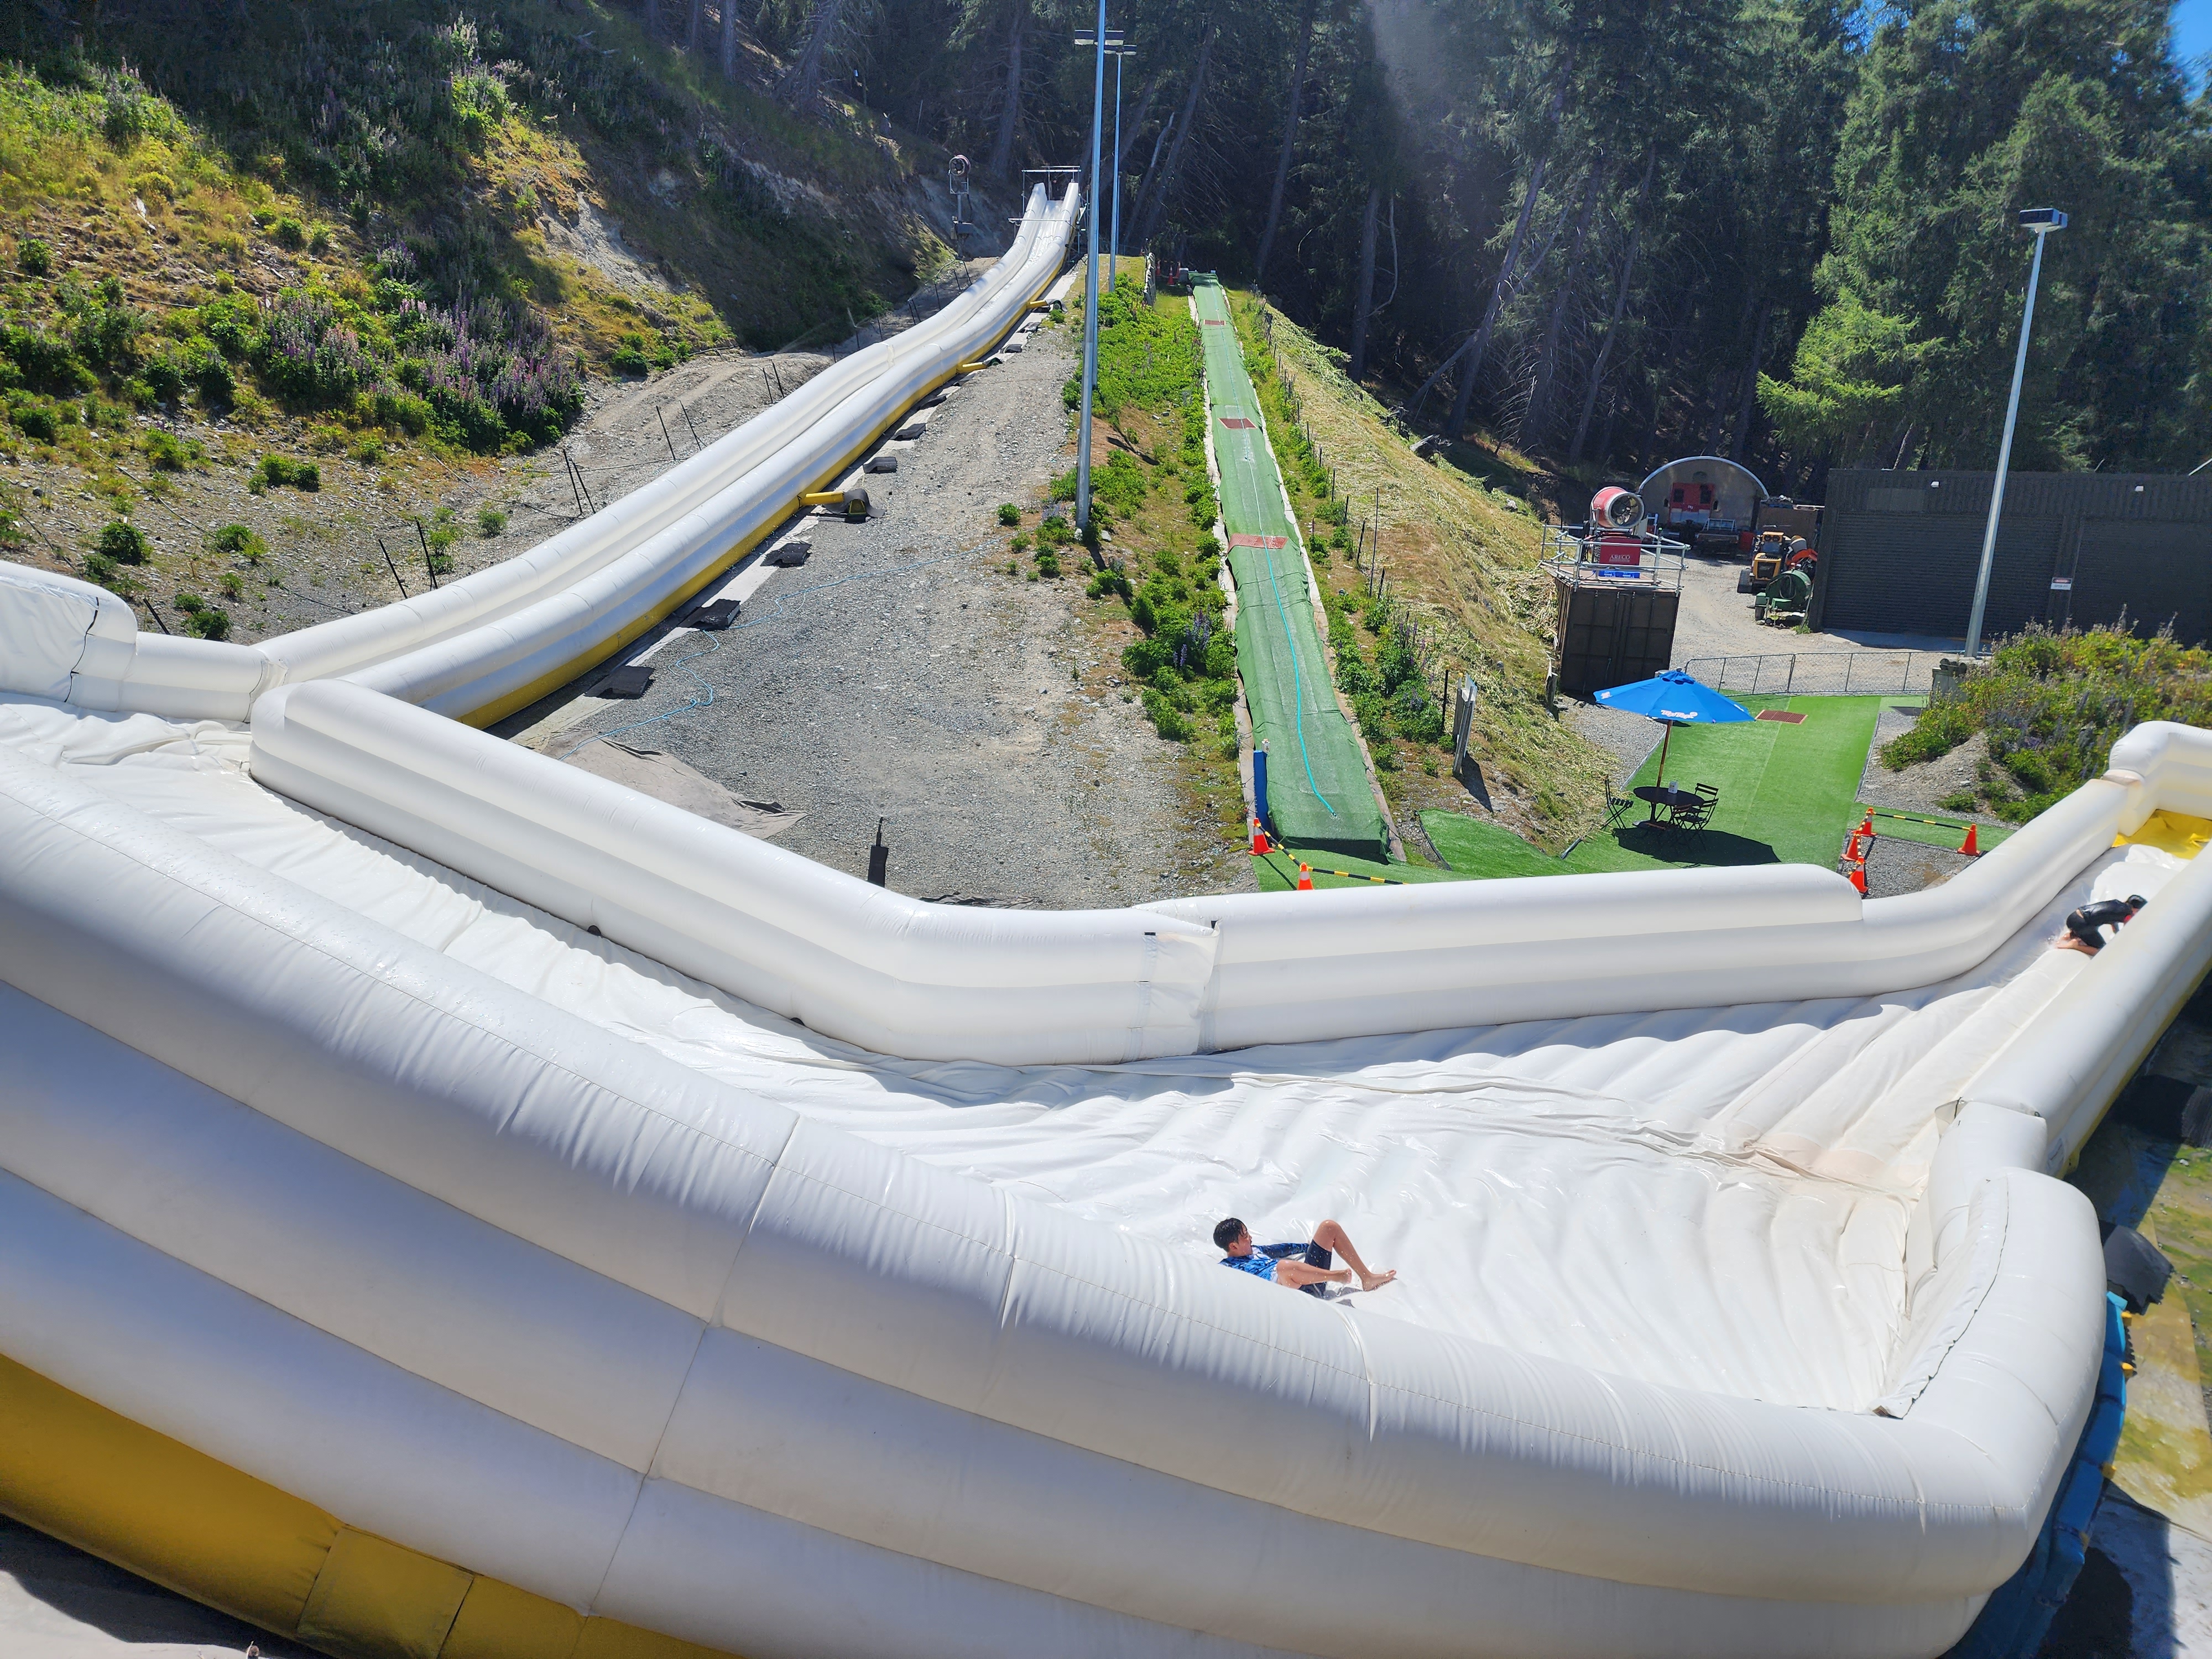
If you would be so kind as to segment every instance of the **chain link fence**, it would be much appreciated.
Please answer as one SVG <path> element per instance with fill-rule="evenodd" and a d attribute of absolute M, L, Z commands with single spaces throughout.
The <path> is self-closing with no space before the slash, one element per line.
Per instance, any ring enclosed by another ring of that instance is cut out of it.
<path fill-rule="evenodd" d="M 1866 650 L 1853 652 L 1786 653 L 1692 658 L 1681 665 L 1681 670 L 1714 690 L 1751 695 L 1856 695 L 1872 696 L 1929 694 L 1932 690 L 1934 672 L 1946 654 L 1939 652 Z"/>

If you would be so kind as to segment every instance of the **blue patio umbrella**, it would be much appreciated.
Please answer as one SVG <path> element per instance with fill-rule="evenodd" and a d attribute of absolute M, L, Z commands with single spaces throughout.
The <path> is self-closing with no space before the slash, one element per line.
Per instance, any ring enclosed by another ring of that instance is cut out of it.
<path fill-rule="evenodd" d="M 1596 702 L 1666 723 L 1656 782 L 1662 783 L 1667 750 L 1674 725 L 1741 722 L 1753 720 L 1753 715 L 1735 702 L 1680 671 L 1669 669 L 1646 680 L 1596 691 Z"/>

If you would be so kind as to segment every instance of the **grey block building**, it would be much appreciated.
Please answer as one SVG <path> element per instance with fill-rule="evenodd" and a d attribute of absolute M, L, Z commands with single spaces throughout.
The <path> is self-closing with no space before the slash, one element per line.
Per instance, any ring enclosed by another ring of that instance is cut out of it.
<path fill-rule="evenodd" d="M 2212 471 L 2200 477 L 2014 472 L 2008 477 L 1984 628 L 1985 639 L 2015 633 L 2033 623 L 2086 627 L 2121 618 L 2145 634 L 2168 624 L 2185 644 L 2212 639 Z M 1811 621 L 1824 629 L 1964 637 L 1995 474 L 1984 471 L 1895 471 L 1851 470 L 1830 472 Z"/>

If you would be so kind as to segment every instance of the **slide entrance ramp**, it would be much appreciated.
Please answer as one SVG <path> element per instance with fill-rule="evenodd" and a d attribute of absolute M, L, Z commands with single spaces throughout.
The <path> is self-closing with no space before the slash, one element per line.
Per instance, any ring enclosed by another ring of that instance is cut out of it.
<path fill-rule="evenodd" d="M 1389 834 L 1372 791 L 1358 739 L 1336 698 L 1319 630 L 1303 542 L 1287 507 L 1256 393 L 1246 370 L 1224 291 L 1210 276 L 1194 281 L 1193 300 L 1203 345 L 1210 427 L 1231 572 L 1237 591 L 1237 646 L 1256 745 L 1268 751 L 1267 811 L 1276 834 L 1289 845 L 1383 861 L 1389 858 Z"/>

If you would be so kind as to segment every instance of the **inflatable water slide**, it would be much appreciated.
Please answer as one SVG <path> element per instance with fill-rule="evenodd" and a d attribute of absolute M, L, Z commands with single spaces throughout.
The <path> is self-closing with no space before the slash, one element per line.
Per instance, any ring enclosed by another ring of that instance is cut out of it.
<path fill-rule="evenodd" d="M 1868 902 L 1832 871 L 1788 866 L 1189 899 L 1113 912 L 937 908 L 854 880 L 471 727 L 661 617 L 1015 321 L 1060 262 L 1076 204 L 1037 194 L 1010 255 L 947 313 L 840 365 L 663 480 L 523 558 L 400 605 L 245 648 L 137 635 L 119 600 L 64 578 L 0 568 L 0 1510 L 332 1655 L 434 1659 L 820 1656 L 1936 1656 L 2036 1571 L 2110 1431 L 2108 1315 L 2094 1213 L 2058 1176 L 2212 957 L 2212 870 L 2174 818 L 2212 815 L 2212 735 L 2143 726 L 2081 788 L 1943 887 Z M 1264 1242 L 1337 1218 L 1392 1285 L 1314 1299 L 1220 1268 L 1210 1231 L 1235 1213 Z M 2098 957 L 2051 950 L 2062 915 L 2093 895 L 2149 899 Z"/>

